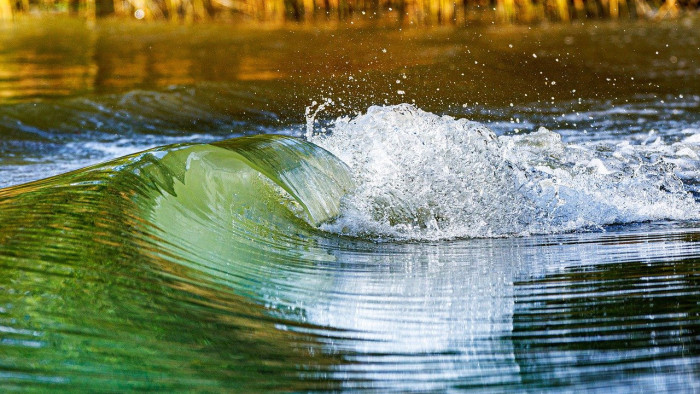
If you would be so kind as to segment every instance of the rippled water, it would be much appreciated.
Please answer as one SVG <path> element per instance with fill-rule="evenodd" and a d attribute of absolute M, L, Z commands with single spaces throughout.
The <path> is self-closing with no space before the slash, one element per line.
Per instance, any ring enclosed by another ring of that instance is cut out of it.
<path fill-rule="evenodd" d="M 695 18 L 671 23 L 417 30 L 292 26 L 269 30 L 217 26 L 131 25 L 107 21 L 92 27 L 61 19 L 1 26 L 0 48 L 0 200 L 0 388 L 38 390 L 289 391 L 361 389 L 405 391 L 476 389 L 528 391 L 627 390 L 700 391 L 700 188 L 700 62 Z"/>

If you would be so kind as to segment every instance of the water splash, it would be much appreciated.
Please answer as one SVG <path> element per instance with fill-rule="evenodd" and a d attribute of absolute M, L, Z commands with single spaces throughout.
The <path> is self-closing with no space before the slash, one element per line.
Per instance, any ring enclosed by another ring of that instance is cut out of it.
<path fill-rule="evenodd" d="M 700 218 L 700 206 L 689 191 L 688 177 L 698 177 L 691 169 L 698 167 L 699 144 L 684 142 L 668 145 L 660 141 L 644 145 L 591 143 L 578 145 L 564 143 L 559 134 L 542 128 L 528 135 L 498 137 L 482 124 L 426 112 L 407 104 L 369 108 L 366 114 L 353 118 L 338 118 L 329 134 L 310 137 L 311 141 L 327 149 L 349 165 L 358 184 L 357 189 L 344 200 L 341 217 L 323 229 L 349 235 L 406 239 L 437 239 L 554 233 L 582 229 L 598 228 L 611 224 L 667 219 L 687 220 Z"/>
<path fill-rule="evenodd" d="M 334 101 L 329 98 L 324 98 L 320 104 L 314 100 L 311 105 L 305 108 L 306 130 L 305 137 L 309 140 L 313 137 L 314 133 L 314 124 L 319 113 L 328 107 L 334 105 Z"/>

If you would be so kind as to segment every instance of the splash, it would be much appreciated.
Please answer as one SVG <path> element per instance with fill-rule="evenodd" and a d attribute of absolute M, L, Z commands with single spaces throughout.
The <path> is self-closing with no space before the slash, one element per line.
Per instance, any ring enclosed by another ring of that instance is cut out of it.
<path fill-rule="evenodd" d="M 312 136 L 310 140 L 331 152 L 350 166 L 358 187 L 343 200 L 340 217 L 334 223 L 324 225 L 325 230 L 350 235 L 380 238 L 436 240 L 454 238 L 541 234 L 596 228 L 612 224 L 657 220 L 695 220 L 700 218 L 700 206 L 689 191 L 688 183 L 696 182 L 700 146 L 691 140 L 666 146 L 660 139 L 651 144 L 635 146 L 628 143 L 566 144 L 559 134 L 542 128 L 532 134 L 498 137 L 483 124 L 425 112 L 409 104 L 369 108 L 366 114 L 353 118 L 339 118 L 328 134 Z"/>
<path fill-rule="evenodd" d="M 310 106 L 307 106 L 305 110 L 306 128 L 305 137 L 310 140 L 314 134 L 314 124 L 319 113 L 328 107 L 334 104 L 333 100 L 329 98 L 324 98 L 321 103 L 316 102 L 318 101 L 313 101 Z"/>

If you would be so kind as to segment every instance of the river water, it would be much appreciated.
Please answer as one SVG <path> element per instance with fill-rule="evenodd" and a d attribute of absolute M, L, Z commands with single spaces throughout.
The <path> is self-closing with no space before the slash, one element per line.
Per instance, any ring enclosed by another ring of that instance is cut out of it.
<path fill-rule="evenodd" d="M 23 19 L 0 30 L 0 388 L 37 390 L 298 391 L 316 390 L 435 391 L 470 389 L 496 391 L 652 390 L 700 391 L 700 19 L 688 17 L 668 22 L 420 28 L 346 24 L 265 26 L 146 24 L 107 20 L 91 25 L 65 18 Z"/>

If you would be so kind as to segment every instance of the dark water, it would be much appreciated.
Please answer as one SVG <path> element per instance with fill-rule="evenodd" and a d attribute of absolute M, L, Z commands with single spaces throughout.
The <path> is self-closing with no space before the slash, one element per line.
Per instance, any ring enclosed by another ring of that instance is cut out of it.
<path fill-rule="evenodd" d="M 400 29 L 344 26 L 254 28 L 101 22 L 94 27 L 66 19 L 26 20 L 0 27 L 0 274 L 0 388 L 26 390 L 301 391 L 314 390 L 437 391 L 469 389 L 504 391 L 700 391 L 700 48 L 697 18 L 671 22 L 456 29 Z M 230 137 L 279 133 L 290 137 Z M 467 124 L 435 113 L 480 122 Z"/>

